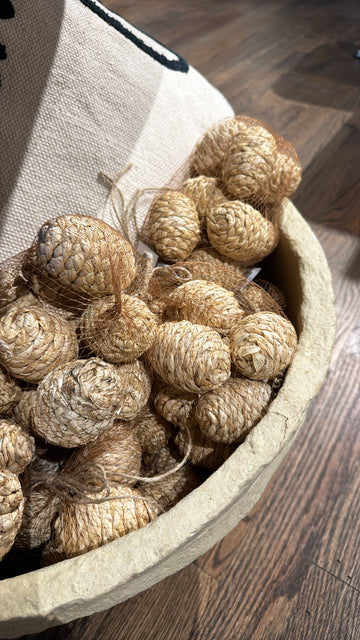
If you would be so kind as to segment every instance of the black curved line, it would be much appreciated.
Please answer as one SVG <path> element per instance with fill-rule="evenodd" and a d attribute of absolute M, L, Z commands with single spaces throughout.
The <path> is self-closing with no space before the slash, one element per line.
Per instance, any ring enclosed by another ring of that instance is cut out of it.
<path fill-rule="evenodd" d="M 188 63 L 181 57 L 177 53 L 166 47 L 155 39 L 151 37 L 152 40 L 171 53 L 176 56 L 176 60 L 169 60 L 163 55 L 153 49 L 140 39 L 133 33 L 124 27 L 123 24 L 114 17 L 108 14 L 92 0 L 80 0 L 80 2 L 94 12 L 108 24 L 114 28 L 128 39 L 133 42 L 136 46 L 149 55 L 158 62 L 169 69 L 186 73 L 189 69 Z M 149 37 L 147 34 L 136 27 L 139 32 Z"/>

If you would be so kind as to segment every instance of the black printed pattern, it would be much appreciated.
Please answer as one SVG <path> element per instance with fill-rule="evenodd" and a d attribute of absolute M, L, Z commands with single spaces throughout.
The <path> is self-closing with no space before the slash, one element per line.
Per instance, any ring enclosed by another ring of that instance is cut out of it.
<path fill-rule="evenodd" d="M 14 8 L 10 0 L 0 0 L 0 19 L 4 20 L 14 18 L 15 14 Z M 0 60 L 6 60 L 7 56 L 6 47 L 5 45 L 0 43 Z M 0 89 L 2 84 L 1 79 L 1 74 L 0 77 Z"/>
<path fill-rule="evenodd" d="M 124 26 L 116 17 L 116 15 L 110 15 L 94 0 L 80 0 L 80 2 L 94 12 L 108 24 L 114 28 L 132 42 L 139 48 L 161 64 L 172 70 L 186 73 L 189 69 L 189 65 L 186 61 L 173 51 L 167 48 L 152 37 L 151 39 L 163 48 L 168 50 L 175 57 L 174 61 L 169 59 L 151 47 Z M 142 34 L 141 30 L 137 29 Z"/>
<path fill-rule="evenodd" d="M 1 0 L 0 5 L 0 19 L 10 19 L 14 17 L 15 16 L 15 12 L 12 4 L 10 0 Z"/>

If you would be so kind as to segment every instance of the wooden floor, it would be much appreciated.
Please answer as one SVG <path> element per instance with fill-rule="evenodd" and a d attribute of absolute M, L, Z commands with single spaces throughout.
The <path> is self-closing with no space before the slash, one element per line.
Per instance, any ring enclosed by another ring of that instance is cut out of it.
<path fill-rule="evenodd" d="M 219 544 L 187 568 L 136 597 L 108 611 L 26 638 L 40 640 L 70 639 L 105 640 L 356 640 L 360 639 L 360 304 L 359 297 L 360 157 L 360 62 L 353 57 L 356 45 L 360 48 L 360 2 L 347 0 L 222 0 L 149 0 L 142 2 L 106 0 L 105 4 L 183 56 L 225 94 L 237 112 L 261 118 L 295 144 L 305 172 L 295 202 L 321 242 L 332 270 L 338 318 L 338 336 L 327 380 L 307 416 L 306 423 L 291 450 L 253 511 Z"/>

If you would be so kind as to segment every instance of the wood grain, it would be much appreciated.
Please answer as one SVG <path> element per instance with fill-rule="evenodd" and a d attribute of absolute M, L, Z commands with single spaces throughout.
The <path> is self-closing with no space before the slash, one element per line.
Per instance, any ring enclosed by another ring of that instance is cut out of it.
<path fill-rule="evenodd" d="M 157 640 L 177 638 L 181 640 L 357 640 L 360 636 L 360 428 L 360 292 L 359 228 L 360 164 L 360 62 L 354 58 L 355 47 L 360 47 L 360 6 L 357 0 L 261 0 L 255 3 L 245 0 L 207 1 L 149 0 L 145 3 L 105 0 L 106 5 L 183 56 L 225 94 L 237 112 L 261 118 L 294 143 L 305 171 L 295 202 L 325 249 L 333 277 L 338 318 L 337 340 L 327 380 L 316 399 L 291 450 L 253 511 L 221 542 L 186 569 L 113 609 L 27 638 L 34 640 L 81 638 L 101 640 Z"/>

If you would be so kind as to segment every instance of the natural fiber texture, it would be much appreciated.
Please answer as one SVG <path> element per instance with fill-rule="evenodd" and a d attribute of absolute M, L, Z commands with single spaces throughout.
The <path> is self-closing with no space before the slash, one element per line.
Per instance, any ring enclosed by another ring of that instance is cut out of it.
<path fill-rule="evenodd" d="M 246 117 L 230 118 L 220 121 L 211 127 L 199 141 L 194 149 L 191 160 L 191 172 L 196 175 L 217 176 L 221 177 L 224 154 L 227 150 L 234 136 L 241 131 L 247 129 L 250 122 L 256 122 L 253 120 Z"/>
<path fill-rule="evenodd" d="M 164 419 L 176 426 L 187 425 L 189 420 L 194 404 L 198 397 L 196 394 L 180 390 L 165 383 L 158 383 L 153 389 L 152 400 L 157 411 Z"/>
<path fill-rule="evenodd" d="M 247 200 L 256 197 L 265 197 L 272 201 L 274 194 L 273 177 L 277 154 L 276 142 L 274 137 L 264 126 L 259 125 L 237 133 L 232 140 L 224 155 L 222 167 L 222 178 L 228 192 L 234 197 L 240 200 Z"/>
<path fill-rule="evenodd" d="M 222 254 L 233 259 L 238 260 L 244 264 L 250 265 L 260 261 L 274 249 L 278 241 L 278 229 L 258 211 L 250 205 L 236 200 L 221 205 L 217 208 L 212 209 L 207 218 L 207 232 L 210 243 Z"/>
<path fill-rule="evenodd" d="M 23 291 L 25 287 L 25 283 L 24 279 L 21 275 L 21 270 L 24 259 L 26 255 L 26 251 L 24 251 L 3 262 L 0 266 L 0 311 L 10 303 L 14 301 Z"/>
<path fill-rule="evenodd" d="M 70 448 L 86 444 L 97 437 L 100 433 L 110 427 L 114 420 L 116 412 L 123 400 L 119 375 L 117 370 L 113 365 L 104 362 L 97 358 L 86 360 L 81 359 L 61 366 L 48 374 L 40 384 L 37 390 L 37 398 L 33 408 L 34 431 L 47 442 L 66 448 Z"/>
<path fill-rule="evenodd" d="M 14 407 L 21 397 L 22 393 L 20 387 L 18 387 L 14 379 L 4 370 L 0 368 L 0 415 L 8 412 Z"/>
<path fill-rule="evenodd" d="M 132 363 L 127 363 L 117 367 L 116 369 L 119 380 L 118 405 L 116 411 L 116 415 L 119 419 L 126 420 L 131 420 L 137 416 L 149 400 L 151 389 L 151 379 L 147 370 L 141 361 L 137 360 Z"/>
<path fill-rule="evenodd" d="M 105 491 L 96 497 L 89 495 L 94 498 L 94 502 L 65 502 L 53 526 L 53 547 L 60 556 L 66 558 L 77 556 L 107 543 L 142 527 L 155 518 L 159 512 L 149 500 L 142 499 L 138 490 L 122 485 L 110 489 L 109 496 Z"/>
<path fill-rule="evenodd" d="M 301 181 L 302 176 L 301 165 L 294 149 L 289 143 L 285 143 L 280 151 L 278 150 L 274 171 L 273 183 L 275 192 L 280 193 L 282 197 L 286 197 L 290 198 L 296 191 Z"/>
<path fill-rule="evenodd" d="M 184 260 L 195 248 L 200 236 L 200 223 L 198 214 L 194 202 L 188 197 L 182 193 L 177 191 L 166 191 L 157 198 L 153 203 L 150 210 L 147 222 L 149 241 L 151 245 L 163 260 L 171 262 L 179 260 Z"/>
<path fill-rule="evenodd" d="M 0 319 L 0 360 L 3 366 L 15 376 L 29 382 L 38 382 L 58 365 L 65 363 L 77 357 L 78 349 L 76 334 L 71 326 L 62 318 L 37 306 L 26 307 L 18 306 L 16 300 L 8 308 L 6 312 Z"/>
<path fill-rule="evenodd" d="M 208 210 L 214 206 L 218 205 L 227 200 L 227 198 L 221 190 L 218 179 L 211 177 L 200 175 L 200 176 L 186 180 L 181 187 L 181 191 L 192 200 L 195 204 L 200 223 L 200 228 L 206 228 L 206 217 Z"/>
<path fill-rule="evenodd" d="M 191 467 L 187 466 L 180 469 L 173 474 L 168 476 L 160 481 L 149 484 L 143 485 L 140 490 L 143 495 L 151 498 L 161 505 L 164 512 L 173 506 L 200 484 L 201 480 L 200 476 Z"/>
<path fill-rule="evenodd" d="M 211 471 L 215 471 L 231 455 L 237 446 L 235 445 L 226 444 L 209 439 L 205 435 L 194 422 L 189 422 L 186 429 L 181 428 L 175 438 L 175 444 L 183 456 L 188 446 L 189 439 L 188 430 L 191 438 L 191 448 L 189 457 L 189 461 L 195 466 L 203 467 Z"/>
<path fill-rule="evenodd" d="M 195 420 L 203 433 L 212 440 L 225 443 L 234 443 L 244 438 L 265 413 L 271 396 L 271 386 L 264 382 L 245 379 L 230 379 L 217 389 L 201 396 L 197 404 L 195 414 Z"/>
<path fill-rule="evenodd" d="M 135 276 L 135 258 L 133 250 L 129 242 L 117 231 L 101 220 L 90 216 L 76 215 L 69 215 L 51 220 L 42 226 L 37 236 L 37 255 L 40 263 L 50 276 L 57 278 L 60 283 L 82 293 L 86 292 L 89 297 L 95 298 L 113 293 L 113 271 L 124 289 L 129 285 Z"/>
<path fill-rule="evenodd" d="M 15 421 L 22 425 L 27 431 L 32 432 L 32 410 L 33 404 L 37 396 L 36 389 L 29 389 L 27 390 L 22 390 L 20 398 L 13 410 L 13 414 Z"/>
<path fill-rule="evenodd" d="M 173 386 L 182 390 L 198 393 L 202 393 L 221 385 L 230 375 L 230 355 L 228 349 L 223 343 L 219 334 L 214 330 L 204 326 L 186 321 L 179 322 L 168 322 L 158 327 L 155 341 L 151 349 L 146 353 L 151 365 L 162 380 Z"/>
<path fill-rule="evenodd" d="M 157 485 L 160 482 L 156 478 L 161 475 L 169 473 L 169 477 L 175 474 L 175 470 L 173 474 L 173 470 L 177 468 L 182 459 L 176 447 L 170 443 L 157 451 L 152 453 L 144 453 L 143 458 L 143 474 L 147 477 L 153 478 Z M 187 454 L 186 447 L 184 450 L 183 457 Z M 148 486 L 145 483 L 140 486 Z"/>
<path fill-rule="evenodd" d="M 227 335 L 232 325 L 245 314 L 240 307 L 233 293 L 218 285 L 204 280 L 193 280 L 180 285 L 169 297 L 169 304 L 166 311 L 166 317 L 170 320 L 186 320 L 213 328 L 221 335 Z"/>
<path fill-rule="evenodd" d="M 72 471 L 78 472 L 81 467 L 94 465 L 101 466 L 105 474 L 106 480 L 108 484 L 120 483 L 134 485 L 136 481 L 125 477 L 123 474 L 137 476 L 140 474 L 141 460 L 142 453 L 139 439 L 136 430 L 132 424 L 116 421 L 112 426 L 94 440 L 86 445 L 76 450 L 70 457 L 63 467 L 62 472 L 71 476 Z"/>
<path fill-rule="evenodd" d="M 154 315 L 143 301 L 136 297 L 121 294 L 121 305 L 115 302 L 115 297 L 109 296 L 95 301 L 87 307 L 82 316 L 81 323 L 81 337 L 93 353 L 110 362 L 118 363 L 131 361 L 137 358 L 150 348 L 155 338 L 156 320 Z"/>
<path fill-rule="evenodd" d="M 7 469 L 17 474 L 21 474 L 34 457 L 35 447 L 34 439 L 19 425 L 10 420 L 0 419 L 0 469 Z"/>
<path fill-rule="evenodd" d="M 167 446 L 169 440 L 172 434 L 172 427 L 165 419 L 150 407 L 145 407 L 141 413 L 134 421 L 131 426 L 133 430 L 135 430 L 140 443 L 141 449 L 143 453 L 152 454 Z"/>
<path fill-rule="evenodd" d="M 17 532 L 20 526 L 23 512 L 24 500 L 20 482 L 17 476 L 8 469 L 0 470 L 0 561 L 13 545 Z"/>
<path fill-rule="evenodd" d="M 209 262 L 221 267 L 228 267 L 234 270 L 241 275 L 245 275 L 244 274 L 246 270 L 243 265 L 239 261 L 230 259 L 222 255 L 212 247 L 205 247 L 201 249 L 195 249 L 185 261 L 200 261 Z"/>
<path fill-rule="evenodd" d="M 61 504 L 61 497 L 53 492 L 45 486 L 40 485 L 32 489 L 26 497 L 21 525 L 15 541 L 15 546 L 18 548 L 31 549 L 47 542 L 51 536 L 51 528 L 52 522 L 57 514 Z"/>
<path fill-rule="evenodd" d="M 233 362 L 240 373 L 254 380 L 267 380 L 273 378 L 286 369 L 292 360 L 297 346 L 297 337 L 294 327 L 288 319 L 271 312 L 259 312 L 248 316 L 236 324 L 230 332 L 230 345 Z"/>

